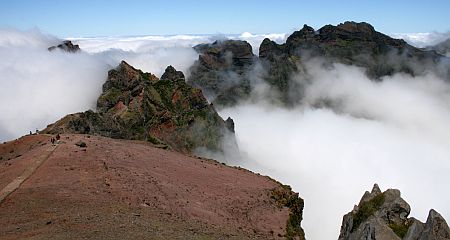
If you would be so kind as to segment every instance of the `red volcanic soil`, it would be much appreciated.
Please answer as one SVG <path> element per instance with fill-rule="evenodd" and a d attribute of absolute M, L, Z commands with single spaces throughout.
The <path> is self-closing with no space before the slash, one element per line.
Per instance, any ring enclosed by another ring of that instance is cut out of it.
<path fill-rule="evenodd" d="M 0 145 L 0 190 L 19 177 L 38 159 L 46 159 L 20 186 L 0 203 L 0 239 L 267 239 L 280 238 L 285 232 L 286 222 L 289 217 L 289 210 L 278 205 L 271 197 L 272 190 L 280 188 L 280 184 L 269 178 L 252 173 L 246 170 L 229 167 L 215 161 L 188 156 L 175 152 L 156 148 L 150 144 L 135 141 L 111 139 L 103 137 L 71 134 L 61 136 L 61 143 L 55 148 L 51 146 L 50 136 L 44 135 L 25 136 L 17 140 Z M 86 142 L 87 148 L 81 148 L 74 144 L 80 141 Z"/>

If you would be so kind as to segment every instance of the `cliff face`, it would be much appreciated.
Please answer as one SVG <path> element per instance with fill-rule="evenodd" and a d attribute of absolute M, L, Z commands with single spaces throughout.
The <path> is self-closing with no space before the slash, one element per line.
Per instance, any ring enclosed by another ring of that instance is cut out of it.
<path fill-rule="evenodd" d="M 234 141 L 234 129 L 227 129 L 228 124 L 218 115 L 213 106 L 209 104 L 199 89 L 187 85 L 183 73 L 175 70 L 172 66 L 168 67 L 160 79 L 150 73 L 146 73 L 134 68 L 123 61 L 117 68 L 109 71 L 107 80 L 103 86 L 103 92 L 97 102 L 97 112 L 90 111 L 68 115 L 54 124 L 48 126 L 43 132 L 48 133 L 71 133 L 94 134 L 115 138 L 145 140 L 158 144 L 166 145 L 176 150 L 189 153 L 198 148 L 204 148 L 210 151 L 219 152 L 223 150 L 221 145 L 225 138 L 229 138 Z"/>
<path fill-rule="evenodd" d="M 235 105 L 238 101 L 247 99 L 251 95 L 253 83 L 252 76 L 258 75 L 260 79 L 276 92 L 277 99 L 289 107 L 302 101 L 303 84 L 292 80 L 293 75 L 298 75 L 308 78 L 308 71 L 305 63 L 312 58 L 319 58 L 327 64 L 336 63 L 341 63 L 365 68 L 367 76 L 376 81 L 381 81 L 383 76 L 388 76 L 398 72 L 414 75 L 422 74 L 428 71 L 440 71 L 446 77 L 450 77 L 450 72 L 440 70 L 437 65 L 444 57 L 433 51 L 427 51 L 413 47 L 402 40 L 392 38 L 377 31 L 368 23 L 345 22 L 336 26 L 328 25 L 316 30 L 306 25 L 301 29 L 291 34 L 283 44 L 278 44 L 266 38 L 262 42 L 259 49 L 259 58 L 252 57 L 251 48 L 248 43 L 236 40 L 229 40 L 208 45 L 203 44 L 194 48 L 201 54 L 199 58 L 191 69 L 192 75 L 188 82 L 204 90 L 208 95 L 213 96 L 215 105 L 222 106 Z M 246 61 L 240 61 L 243 55 Z"/>
<path fill-rule="evenodd" d="M 256 56 L 252 52 L 252 48 L 250 44 L 244 41 L 229 40 L 217 41 L 211 44 L 201 44 L 194 47 L 196 51 L 200 53 L 199 58 L 190 69 L 191 74 L 187 82 L 193 86 L 201 88 L 210 99 L 213 99 L 214 104 L 220 106 L 234 105 L 239 100 L 247 98 L 251 91 L 250 74 L 251 69 L 256 60 Z"/>
<path fill-rule="evenodd" d="M 286 43 L 276 47 L 283 50 L 279 52 L 273 51 L 269 51 L 271 54 L 283 59 L 293 57 L 299 61 L 298 63 L 311 57 L 321 57 L 331 61 L 358 66 L 366 68 L 368 76 L 375 79 L 398 72 L 403 72 L 411 74 L 418 74 L 424 72 L 427 66 L 413 65 L 412 62 L 418 62 L 430 64 L 434 63 L 441 57 L 437 54 L 430 51 L 424 51 L 407 44 L 404 40 L 394 39 L 377 31 L 368 23 L 345 22 L 336 26 L 331 25 L 327 25 L 316 31 L 312 28 L 306 25 L 300 30 L 295 32 L 288 37 Z M 260 49 L 260 57 L 267 60 L 267 48 Z"/>
<path fill-rule="evenodd" d="M 430 210 L 426 223 L 422 223 L 416 219 L 408 217 L 411 209 L 408 203 L 400 197 L 400 191 L 395 189 L 389 189 L 382 193 L 377 184 L 375 184 L 371 192 L 366 192 L 356 207 L 349 213 L 344 216 L 339 237 L 340 240 L 372 239 L 395 240 L 401 239 L 406 240 L 438 240 L 450 239 L 450 230 L 447 224 L 440 214 L 434 210 Z"/>

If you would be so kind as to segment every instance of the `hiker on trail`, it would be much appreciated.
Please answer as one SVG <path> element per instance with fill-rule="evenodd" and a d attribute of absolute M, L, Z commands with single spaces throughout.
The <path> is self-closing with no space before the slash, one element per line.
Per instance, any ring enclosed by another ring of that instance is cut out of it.
<path fill-rule="evenodd" d="M 55 144 L 55 140 L 52 136 L 51 141 L 52 145 L 54 145 Z"/>
<path fill-rule="evenodd" d="M 60 139 L 60 135 L 58 133 L 56 136 L 56 140 L 59 141 Z"/>

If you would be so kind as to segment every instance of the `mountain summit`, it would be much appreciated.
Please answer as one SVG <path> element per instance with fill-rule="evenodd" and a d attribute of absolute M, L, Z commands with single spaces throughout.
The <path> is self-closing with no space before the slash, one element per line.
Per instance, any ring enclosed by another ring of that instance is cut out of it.
<path fill-rule="evenodd" d="M 426 223 L 423 223 L 414 218 L 407 218 L 411 210 L 409 205 L 400 195 L 400 191 L 396 189 L 388 189 L 383 193 L 376 183 L 371 192 L 366 192 L 363 196 L 359 203 L 350 213 L 346 214 L 343 218 L 339 240 L 373 239 L 394 240 L 441 240 L 450 239 L 450 230 L 446 222 L 441 215 L 434 210 L 430 210 Z"/>
<path fill-rule="evenodd" d="M 42 133 L 67 133 L 95 134 L 108 137 L 125 139 L 144 140 L 149 141 L 155 144 L 165 145 L 181 152 L 192 153 L 198 149 L 205 151 L 219 152 L 223 151 L 222 144 L 225 140 L 234 142 L 234 136 L 233 129 L 228 129 L 229 124 L 220 117 L 214 108 L 204 97 L 201 90 L 190 86 L 186 84 L 184 74 L 170 66 L 166 70 L 160 79 L 150 73 L 145 73 L 122 61 L 117 68 L 110 70 L 106 81 L 103 86 L 103 91 L 97 102 L 97 112 L 89 111 L 69 115 L 49 126 Z"/>
<path fill-rule="evenodd" d="M 307 63 L 313 59 L 319 59 L 326 65 L 331 66 L 334 62 L 364 68 L 367 76 L 374 81 L 382 81 L 384 76 L 389 76 L 399 72 L 415 76 L 432 71 L 449 79 L 450 71 L 438 66 L 445 57 L 435 52 L 416 48 L 408 44 L 404 40 L 392 38 L 375 30 L 370 24 L 364 22 L 358 23 L 349 21 L 336 26 L 328 25 L 316 30 L 307 25 L 291 34 L 283 44 L 279 44 L 267 38 L 263 40 L 259 48 L 259 57 L 253 56 L 250 45 L 246 41 L 235 40 L 217 41 L 211 44 L 203 44 L 193 47 L 201 55 L 189 71 L 193 74 L 188 78 L 189 83 L 204 90 L 216 106 L 221 107 L 233 105 L 242 100 L 247 100 L 255 91 L 255 85 L 259 83 L 267 84 L 273 92 L 270 100 L 292 106 L 302 101 L 302 90 L 307 83 L 292 80 L 295 76 L 308 79 L 308 72 Z"/>

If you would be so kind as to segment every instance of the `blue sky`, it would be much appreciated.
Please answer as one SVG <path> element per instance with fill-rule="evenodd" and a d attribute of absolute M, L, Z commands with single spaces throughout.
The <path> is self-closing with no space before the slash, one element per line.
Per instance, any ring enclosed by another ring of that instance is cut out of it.
<path fill-rule="evenodd" d="M 305 23 L 317 29 L 326 24 L 335 24 L 348 20 L 369 22 L 379 31 L 387 33 L 424 32 L 438 31 L 445 32 L 450 31 L 450 0 L 421 1 L 409 0 L 385 0 L 297 1 L 266 0 L 254 1 L 235 0 L 209 1 L 202 0 L 194 1 L 131 0 L 127 1 L 111 0 L 82 0 L 78 1 L 56 0 L 0 0 L 0 27 L 11 27 L 25 30 L 36 27 L 45 32 L 62 37 L 140 35 L 153 34 L 205 34 L 250 32 L 255 33 L 284 33 L 291 32 L 299 28 Z"/>

